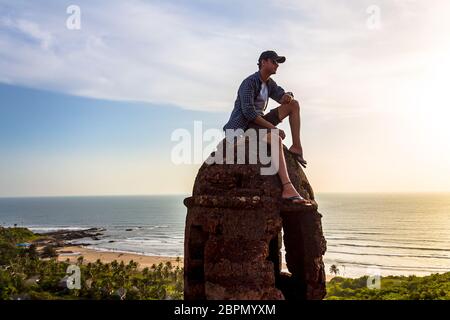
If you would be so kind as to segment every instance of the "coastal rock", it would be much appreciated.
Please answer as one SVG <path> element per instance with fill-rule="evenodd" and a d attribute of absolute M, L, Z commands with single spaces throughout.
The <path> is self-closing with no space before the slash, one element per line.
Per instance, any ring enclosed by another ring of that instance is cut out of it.
<path fill-rule="evenodd" d="M 98 239 L 98 237 L 104 235 L 101 233 L 106 230 L 102 228 L 91 228 L 83 230 L 61 230 L 39 234 L 43 238 L 38 241 L 42 242 L 47 241 L 57 242 L 61 242 L 71 240 L 86 238 Z"/>
<path fill-rule="evenodd" d="M 322 257 L 326 250 L 326 242 L 322 232 L 321 215 L 318 211 L 313 191 L 302 169 L 292 156 L 286 152 L 286 160 L 291 181 L 302 196 L 312 202 L 313 206 L 308 206 L 289 203 L 281 199 L 281 185 L 278 175 L 261 175 L 260 170 L 263 166 L 259 160 L 257 164 L 248 164 L 248 157 L 244 164 L 203 164 L 199 170 L 194 184 L 193 195 L 184 200 L 187 210 L 185 233 L 184 262 L 184 299 L 189 300 L 242 299 L 265 300 L 293 299 L 291 300 L 323 299 L 326 293 L 325 284 L 325 272 Z M 282 259 L 280 251 L 283 239 L 286 250 L 286 262 L 289 273 L 281 272 Z M 246 156 L 248 153 L 248 141 L 246 141 Z M 284 228 L 284 240 L 280 234 Z"/>

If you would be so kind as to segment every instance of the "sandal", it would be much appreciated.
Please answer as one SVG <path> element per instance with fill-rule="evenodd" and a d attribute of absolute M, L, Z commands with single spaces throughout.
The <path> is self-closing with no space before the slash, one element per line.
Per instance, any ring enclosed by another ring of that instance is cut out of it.
<path fill-rule="evenodd" d="M 306 168 L 307 161 L 303 159 L 303 155 L 301 154 L 295 153 L 291 151 L 288 148 L 288 152 L 292 154 L 293 156 L 294 154 L 294 157 L 299 163 L 303 168 Z"/>
<path fill-rule="evenodd" d="M 302 204 L 308 206 L 312 206 L 312 204 L 306 199 L 300 196 L 292 196 L 287 198 L 283 198 L 281 199 L 289 201 L 295 204 Z M 287 184 L 291 184 L 293 183 L 289 181 L 289 182 L 283 184 L 282 186 L 286 185 Z M 296 200 L 301 200 L 298 202 L 294 200 Z"/>
<path fill-rule="evenodd" d="M 294 197 L 284 198 L 283 199 L 283 200 L 287 200 L 293 203 L 294 204 L 301 204 L 307 206 L 312 206 L 312 204 L 307 200 L 300 196 L 292 196 Z M 296 200 L 300 200 L 301 201 L 296 201 Z"/>

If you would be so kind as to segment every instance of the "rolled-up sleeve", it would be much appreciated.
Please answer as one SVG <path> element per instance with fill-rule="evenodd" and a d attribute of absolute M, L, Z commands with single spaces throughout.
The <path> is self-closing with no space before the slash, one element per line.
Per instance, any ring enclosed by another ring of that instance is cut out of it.
<path fill-rule="evenodd" d="M 270 85 L 270 98 L 271 98 L 279 103 L 281 103 L 281 100 L 284 94 L 285 94 L 285 90 L 282 87 L 278 86 L 274 80 L 271 80 Z"/>
<path fill-rule="evenodd" d="M 252 121 L 255 120 L 258 115 L 255 108 L 254 101 L 255 92 L 254 91 L 256 90 L 250 79 L 246 79 L 241 85 L 239 89 L 240 104 L 242 111 L 243 114 L 248 121 Z"/>

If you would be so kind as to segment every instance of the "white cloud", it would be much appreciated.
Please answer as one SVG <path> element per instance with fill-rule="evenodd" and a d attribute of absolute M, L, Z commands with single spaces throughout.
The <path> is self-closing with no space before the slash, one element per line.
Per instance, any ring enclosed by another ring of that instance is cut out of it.
<path fill-rule="evenodd" d="M 78 1 L 82 14 L 82 29 L 78 31 L 65 29 L 66 7 L 54 4 L 43 7 L 42 2 L 18 2 L 17 6 L 0 2 L 0 9 L 6 13 L 1 21 L 0 42 L 0 81 L 90 97 L 121 100 L 135 100 L 177 105 L 185 108 L 207 110 L 230 110 L 240 81 L 256 69 L 256 60 L 259 52 L 271 47 L 288 57 L 287 63 L 280 68 L 276 79 L 283 86 L 295 92 L 300 99 L 320 114 L 349 114 L 382 109 L 400 93 L 389 92 L 389 88 L 398 87 L 405 80 L 418 75 L 427 65 L 428 52 L 439 49 L 439 37 L 448 34 L 448 24 L 437 25 L 432 18 L 438 13 L 443 14 L 448 7 L 445 2 L 437 0 L 434 6 L 417 1 L 375 1 L 381 10 L 382 28 L 378 31 L 367 30 L 366 23 L 368 16 L 366 9 L 373 1 L 303 1 L 285 0 L 248 3 L 246 7 L 234 7 L 237 3 L 230 3 L 222 15 L 217 10 L 199 9 L 180 2 L 119 1 L 115 0 L 102 5 L 88 1 Z"/>
<path fill-rule="evenodd" d="M 37 41 L 42 49 L 45 50 L 49 49 L 51 42 L 52 38 L 50 33 L 42 30 L 36 23 L 22 19 L 18 19 L 14 21 L 9 18 L 4 18 L 0 20 L 0 24 L 4 27 L 12 30 L 16 30 L 26 36 L 32 39 Z"/>

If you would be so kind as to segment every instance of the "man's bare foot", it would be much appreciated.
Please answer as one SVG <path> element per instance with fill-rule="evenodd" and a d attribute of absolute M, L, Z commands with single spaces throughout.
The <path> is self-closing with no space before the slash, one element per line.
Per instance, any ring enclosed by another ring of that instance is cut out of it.
<path fill-rule="evenodd" d="M 286 182 L 288 183 L 283 184 L 282 198 L 285 199 L 291 200 L 294 203 L 306 203 L 309 201 L 300 196 L 300 195 L 294 187 L 292 183 L 290 182 Z"/>
<path fill-rule="evenodd" d="M 303 154 L 303 151 L 301 145 L 300 147 L 296 147 L 293 145 L 289 148 L 289 152 L 290 151 L 293 153 L 299 154 Z"/>

